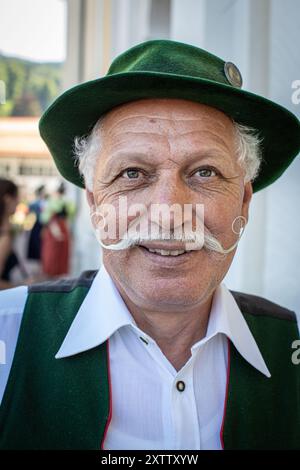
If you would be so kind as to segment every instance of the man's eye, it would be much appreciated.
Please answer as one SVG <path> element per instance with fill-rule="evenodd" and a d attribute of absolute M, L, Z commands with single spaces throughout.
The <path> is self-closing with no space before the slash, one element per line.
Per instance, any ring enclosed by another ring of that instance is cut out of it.
<path fill-rule="evenodd" d="M 129 179 L 135 179 L 139 177 L 140 171 L 138 169 L 132 168 L 130 168 L 122 172 L 122 176 L 123 176 Z"/>
<path fill-rule="evenodd" d="M 198 176 L 206 178 L 210 177 L 218 175 L 217 174 L 215 170 L 208 168 L 204 168 L 196 171 L 195 174 L 200 175 Z"/>

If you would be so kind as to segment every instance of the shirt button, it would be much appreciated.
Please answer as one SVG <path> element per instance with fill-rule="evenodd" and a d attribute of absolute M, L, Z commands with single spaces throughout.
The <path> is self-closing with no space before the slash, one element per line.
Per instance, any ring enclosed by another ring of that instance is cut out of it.
<path fill-rule="evenodd" d="M 183 392 L 185 389 L 185 383 L 183 381 L 179 381 L 176 383 L 176 387 L 178 391 Z"/>

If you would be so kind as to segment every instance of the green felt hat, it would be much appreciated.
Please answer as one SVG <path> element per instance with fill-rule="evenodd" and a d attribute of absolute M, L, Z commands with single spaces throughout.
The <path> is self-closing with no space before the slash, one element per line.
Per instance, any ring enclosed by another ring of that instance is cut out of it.
<path fill-rule="evenodd" d="M 74 138 L 89 133 L 99 117 L 116 106 L 131 101 L 146 98 L 176 98 L 190 100 L 212 106 L 222 111 L 239 123 L 257 129 L 262 139 L 262 153 L 263 159 L 260 173 L 253 184 L 253 190 L 257 191 L 274 182 L 292 162 L 300 150 L 300 124 L 296 116 L 281 106 L 260 96 L 241 89 L 242 81 L 239 71 L 232 62 L 226 62 L 202 49 L 182 43 L 166 40 L 151 40 L 133 47 L 117 57 L 112 63 L 106 76 L 76 86 L 66 91 L 53 102 L 40 119 L 39 127 L 41 136 L 47 145 L 62 176 L 77 186 L 84 187 L 84 182 L 74 162 L 73 151 Z"/>

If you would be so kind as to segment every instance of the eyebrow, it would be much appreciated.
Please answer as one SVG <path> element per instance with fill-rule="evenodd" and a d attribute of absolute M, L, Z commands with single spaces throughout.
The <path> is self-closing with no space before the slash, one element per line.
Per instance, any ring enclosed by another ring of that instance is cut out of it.
<path fill-rule="evenodd" d="M 109 160 L 106 164 L 104 168 L 104 176 L 117 173 L 129 165 L 141 164 L 145 166 L 149 166 L 156 167 L 159 162 L 154 160 L 155 159 L 149 161 L 148 159 L 154 156 L 153 152 L 149 153 L 137 152 L 130 152 L 121 150 L 114 153 L 110 156 Z M 216 148 L 212 149 L 205 149 L 202 151 L 198 151 L 186 153 L 187 165 L 191 165 L 197 161 L 208 159 L 212 159 L 224 162 L 224 158 L 229 155 L 229 154 Z M 144 159 L 147 158 L 147 161 Z"/>
<path fill-rule="evenodd" d="M 140 152 L 129 152 L 119 151 L 110 155 L 109 159 L 104 168 L 104 174 L 111 173 L 115 173 L 119 171 L 125 167 L 129 165 L 127 164 L 133 165 L 134 163 L 141 164 L 150 163 L 145 161 L 145 158 L 149 157 L 149 154 L 144 153 Z"/>

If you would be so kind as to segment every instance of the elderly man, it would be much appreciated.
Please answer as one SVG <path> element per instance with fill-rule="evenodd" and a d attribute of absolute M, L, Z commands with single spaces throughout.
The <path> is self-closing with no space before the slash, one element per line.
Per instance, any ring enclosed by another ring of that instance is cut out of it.
<path fill-rule="evenodd" d="M 0 298 L 1 341 L 6 344 L 6 360 L 0 382 L 0 448 L 51 449 L 300 449 L 300 366 L 291 358 L 299 336 L 295 313 L 262 298 L 230 291 L 221 283 L 229 268 L 247 220 L 252 193 L 276 181 L 300 150 L 300 126 L 296 117 L 278 105 L 241 89 L 242 79 L 237 67 L 198 48 L 170 41 L 158 40 L 140 44 L 116 58 L 105 77 L 78 86 L 66 92 L 53 103 L 41 119 L 40 130 L 62 175 L 78 186 L 85 187 L 95 233 L 103 249 L 103 265 L 99 271 L 87 271 L 77 278 L 20 287 L 2 292 Z M 192 208 L 188 215 L 169 210 L 167 223 L 162 213 L 155 221 L 151 208 L 184 208 Z"/>

